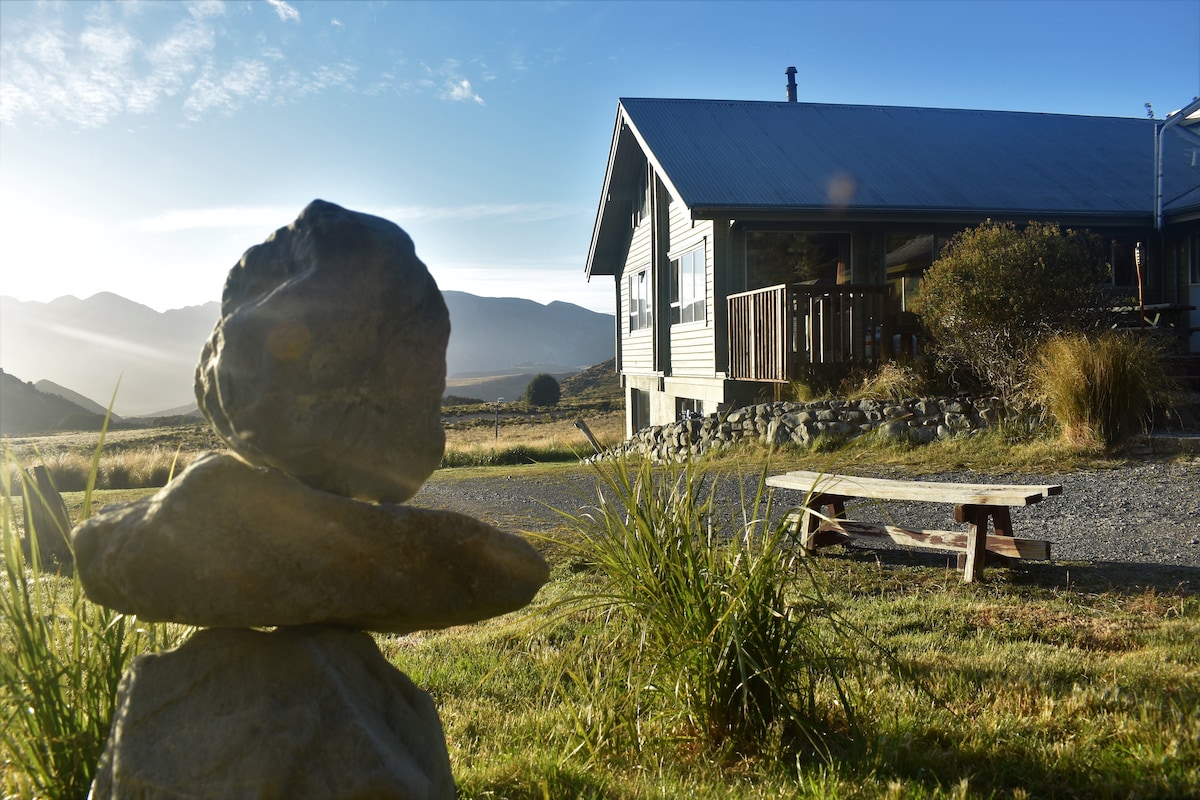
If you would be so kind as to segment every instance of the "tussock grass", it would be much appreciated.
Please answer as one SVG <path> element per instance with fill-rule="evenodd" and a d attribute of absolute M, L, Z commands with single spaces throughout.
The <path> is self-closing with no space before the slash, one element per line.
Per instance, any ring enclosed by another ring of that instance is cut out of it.
<path fill-rule="evenodd" d="M 716 482 L 697 461 L 656 471 L 644 460 L 635 466 L 620 461 L 597 467 L 598 496 L 580 512 L 563 512 L 574 535 L 551 540 L 598 575 L 597 584 L 562 600 L 557 610 L 582 615 L 587 621 L 572 644 L 576 663 L 565 668 L 565 679 L 581 700 L 573 706 L 574 724 L 589 752 L 644 750 L 647 739 L 691 741 L 718 754 L 752 754 L 780 758 L 803 751 L 825 759 L 862 738 L 856 710 L 858 687 L 869 643 L 841 619 L 827 599 L 824 585 L 792 545 L 787 523 L 772 524 L 764 472 L 758 484 L 743 494 L 739 508 L 719 510 L 714 499 Z"/>
<path fill-rule="evenodd" d="M 110 729 L 119 681 L 135 655 L 172 644 L 183 632 L 178 626 L 150 625 L 87 601 L 77 576 L 61 573 L 42 561 L 35 530 L 24 531 L 29 551 L 28 565 L 23 558 L 17 520 L 21 518 L 10 477 L 21 470 L 5 453 L 0 478 L 0 548 L 5 563 L 0 578 L 0 790 L 7 797 L 79 798 L 86 795 Z M 97 449 L 80 504 L 86 517 L 100 460 Z M 27 501 L 48 503 L 51 499 L 35 493 Z"/>
<path fill-rule="evenodd" d="M 585 436 L 574 424 L 574 418 L 511 417 L 502 419 L 497 437 L 494 419 L 483 416 L 466 423 L 451 423 L 446 430 L 446 449 L 442 462 L 442 467 L 487 466 L 576 461 L 596 452 Z M 586 424 L 603 447 L 616 445 L 624 439 L 624 412 L 605 412 L 586 416 Z"/>
<path fill-rule="evenodd" d="M 1173 382 L 1166 373 L 1160 347 L 1149 338 L 1114 332 L 1106 332 L 1096 336 L 1078 334 L 1053 337 L 1039 350 L 1033 371 L 1034 393 L 1061 425 L 1063 440 L 1077 445 L 1108 448 L 1118 446 L 1143 430 L 1152 417 L 1155 407 L 1170 402 Z"/>

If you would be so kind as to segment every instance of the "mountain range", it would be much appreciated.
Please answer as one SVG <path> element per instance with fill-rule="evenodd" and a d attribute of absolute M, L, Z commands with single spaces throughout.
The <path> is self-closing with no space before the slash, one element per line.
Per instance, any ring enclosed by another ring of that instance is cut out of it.
<path fill-rule="evenodd" d="M 101 293 L 88 298 L 62 297 L 48 303 L 22 301 L 0 295 L 0 369 L 23 380 L 57 387 L 48 391 L 60 395 L 75 394 L 106 408 L 115 395 L 113 410 L 124 417 L 184 413 L 195 407 L 193 388 L 194 371 L 201 349 L 221 314 L 218 302 L 160 312 L 112 293 Z M 613 358 L 614 317 L 560 301 L 545 305 L 519 298 L 488 298 L 447 290 L 444 295 L 450 313 L 452 330 L 447 352 L 447 369 L 450 377 L 523 372 L 568 373 Z"/>

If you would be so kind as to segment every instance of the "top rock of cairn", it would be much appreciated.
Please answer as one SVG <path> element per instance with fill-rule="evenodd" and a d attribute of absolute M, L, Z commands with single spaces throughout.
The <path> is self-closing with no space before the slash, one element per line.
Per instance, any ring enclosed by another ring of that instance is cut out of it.
<path fill-rule="evenodd" d="M 247 251 L 229 274 L 223 291 L 221 317 L 203 350 L 195 375 L 198 404 L 220 437 L 240 456 L 253 464 L 278 468 L 314 488 L 353 498 L 395 503 L 409 499 L 440 463 L 445 443 L 440 414 L 445 382 L 445 352 L 450 330 L 449 314 L 438 288 L 405 232 L 389 221 L 316 199 L 289 225 Z"/>

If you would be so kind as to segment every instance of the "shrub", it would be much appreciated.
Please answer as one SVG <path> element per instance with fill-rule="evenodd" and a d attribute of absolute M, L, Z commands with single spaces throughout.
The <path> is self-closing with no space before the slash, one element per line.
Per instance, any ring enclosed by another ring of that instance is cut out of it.
<path fill-rule="evenodd" d="M 1109 272 L 1099 237 L 1085 231 L 1060 231 L 1059 226 L 1035 222 L 1020 230 L 1014 224 L 989 221 L 956 235 L 924 276 L 915 306 L 922 322 L 933 337 L 936 356 L 950 369 L 962 368 L 1005 397 L 1013 397 L 1028 384 L 1031 357 L 1041 343 L 1054 334 L 1097 330 L 1107 316 L 1108 300 L 1102 285 Z"/>
<path fill-rule="evenodd" d="M 1161 348 L 1152 340 L 1136 335 L 1109 331 L 1096 336 L 1077 334 L 1051 337 L 1038 352 L 1034 369 L 1034 395 L 1060 424 L 1064 439 L 1074 444 L 1113 448 L 1143 429 L 1157 406 L 1169 403 L 1175 384 L 1165 370 Z"/>
<path fill-rule="evenodd" d="M 590 746 L 640 747 L 647 739 L 683 737 L 725 752 L 806 749 L 825 756 L 842 733 L 857 734 L 857 641 L 827 602 L 822 583 L 793 544 L 788 524 L 770 524 L 764 473 L 752 498 L 742 495 L 741 508 L 729 510 L 728 526 L 714 498 L 717 481 L 692 462 L 656 473 L 647 460 L 634 467 L 623 461 L 597 468 L 599 501 L 579 512 L 561 512 L 576 530 L 573 536 L 554 542 L 599 575 L 594 591 L 569 598 L 560 609 L 591 613 L 596 624 L 578 641 L 578 651 L 567 667 L 567 684 L 584 698 L 577 716 L 578 728 Z"/>
<path fill-rule="evenodd" d="M 551 407 L 557 405 L 561 397 L 561 390 L 559 382 L 551 374 L 543 373 L 535 376 L 527 386 L 524 395 L 524 400 L 527 405 L 541 407 Z"/>

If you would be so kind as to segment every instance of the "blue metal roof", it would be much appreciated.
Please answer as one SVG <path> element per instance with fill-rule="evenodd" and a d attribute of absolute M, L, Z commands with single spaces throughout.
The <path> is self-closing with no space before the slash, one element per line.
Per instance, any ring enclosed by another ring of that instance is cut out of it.
<path fill-rule="evenodd" d="M 659 99 L 621 99 L 618 117 L 624 117 L 665 179 L 696 217 L 731 209 L 841 210 L 845 212 L 979 212 L 993 215 L 1136 216 L 1152 213 L 1154 199 L 1153 166 L 1154 122 L 1147 119 L 1073 116 L 1037 113 L 772 102 Z"/>

